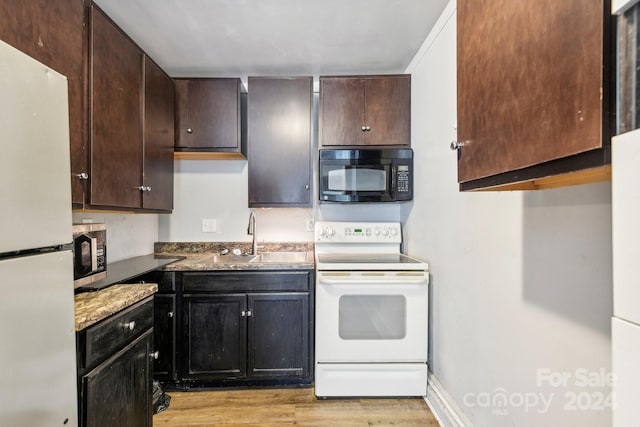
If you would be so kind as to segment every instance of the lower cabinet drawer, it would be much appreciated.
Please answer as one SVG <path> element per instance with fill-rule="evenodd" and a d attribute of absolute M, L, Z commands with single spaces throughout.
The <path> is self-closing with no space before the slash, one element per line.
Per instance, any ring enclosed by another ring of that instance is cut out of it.
<path fill-rule="evenodd" d="M 86 332 L 85 361 L 85 366 L 88 367 L 97 363 L 109 356 L 139 335 L 153 326 L 153 298 L 148 298 L 98 323 L 87 328 Z"/>
<path fill-rule="evenodd" d="M 185 293 L 192 292 L 251 292 L 274 291 L 282 292 L 285 291 L 308 291 L 310 287 L 310 280 L 311 272 L 303 271 L 298 271 L 294 272 L 240 272 L 228 273 L 202 272 L 187 272 L 183 273 L 183 289 Z"/>

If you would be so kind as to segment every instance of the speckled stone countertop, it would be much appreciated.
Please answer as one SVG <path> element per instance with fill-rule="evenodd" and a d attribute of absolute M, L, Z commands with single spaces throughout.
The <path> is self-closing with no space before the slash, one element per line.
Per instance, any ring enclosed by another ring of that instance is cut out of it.
<path fill-rule="evenodd" d="M 80 331 L 148 297 L 157 292 L 158 288 L 156 284 L 123 284 L 119 285 L 114 285 L 100 291 L 75 294 L 75 330 Z"/>
<path fill-rule="evenodd" d="M 164 271 L 219 271 L 266 270 L 314 269 L 315 263 L 312 242 L 261 242 L 258 254 L 266 252 L 298 252 L 305 253 L 304 260 L 293 262 L 243 262 L 239 261 L 229 262 L 222 262 L 214 260 L 214 256 L 226 249 L 230 251 L 238 247 L 244 254 L 251 250 L 251 242 L 157 242 L 154 249 L 157 255 L 170 256 L 184 256 L 184 259 L 164 267 Z"/>

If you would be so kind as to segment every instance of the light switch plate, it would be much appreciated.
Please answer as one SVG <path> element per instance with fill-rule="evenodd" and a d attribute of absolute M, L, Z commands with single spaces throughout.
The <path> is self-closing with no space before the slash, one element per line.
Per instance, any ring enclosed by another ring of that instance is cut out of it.
<path fill-rule="evenodd" d="M 207 233 L 214 233 L 218 230 L 217 229 L 216 219 L 212 218 L 203 218 L 202 221 L 202 232 Z"/>

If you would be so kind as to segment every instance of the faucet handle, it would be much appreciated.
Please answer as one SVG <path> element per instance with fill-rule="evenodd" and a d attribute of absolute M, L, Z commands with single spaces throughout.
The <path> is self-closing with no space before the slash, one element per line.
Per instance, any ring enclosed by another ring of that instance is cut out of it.
<path fill-rule="evenodd" d="M 232 252 L 234 256 L 235 255 L 240 255 L 242 254 L 242 250 L 239 248 L 233 248 Z"/>

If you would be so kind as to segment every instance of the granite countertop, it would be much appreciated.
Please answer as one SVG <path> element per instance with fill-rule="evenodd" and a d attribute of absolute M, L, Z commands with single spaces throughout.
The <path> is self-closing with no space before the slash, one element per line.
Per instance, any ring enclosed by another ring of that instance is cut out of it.
<path fill-rule="evenodd" d="M 156 293 L 158 289 L 157 284 L 122 284 L 111 286 L 102 290 L 94 292 L 80 293 L 75 295 L 75 330 L 80 331 Z"/>
<path fill-rule="evenodd" d="M 253 261 L 253 262 L 232 259 L 231 262 L 225 261 L 224 256 L 218 258 L 214 257 L 225 249 L 230 250 L 237 248 L 245 253 L 251 250 L 251 243 L 242 242 L 159 242 L 155 244 L 156 255 L 172 257 L 184 257 L 184 259 L 163 267 L 164 271 L 216 271 L 271 270 L 289 270 L 314 269 L 315 265 L 313 246 L 312 242 L 261 243 L 262 248 L 258 251 L 258 255 L 267 252 L 290 252 L 305 253 L 304 260 L 290 261 L 268 262 Z"/>

